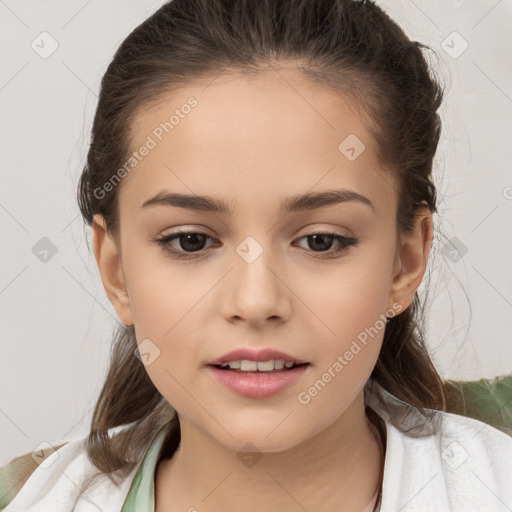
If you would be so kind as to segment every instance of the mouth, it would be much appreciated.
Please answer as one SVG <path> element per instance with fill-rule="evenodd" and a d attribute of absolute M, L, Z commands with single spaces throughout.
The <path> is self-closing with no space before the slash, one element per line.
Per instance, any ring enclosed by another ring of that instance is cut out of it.
<path fill-rule="evenodd" d="M 241 361 L 231 361 L 219 364 L 211 364 L 207 365 L 210 374 L 220 383 L 233 392 L 244 397 L 261 399 L 277 395 L 292 385 L 296 385 L 303 378 L 311 363 L 299 363 L 290 361 L 287 366 L 284 361 L 275 361 L 259 362 L 243 360 Z"/>
<path fill-rule="evenodd" d="M 311 363 L 304 363 L 286 362 L 282 360 L 273 360 L 265 362 L 259 362 L 243 360 L 241 361 L 234 361 L 217 364 L 207 365 L 223 371 L 244 374 L 266 374 L 283 373 L 293 371 L 300 367 L 308 366 Z"/>

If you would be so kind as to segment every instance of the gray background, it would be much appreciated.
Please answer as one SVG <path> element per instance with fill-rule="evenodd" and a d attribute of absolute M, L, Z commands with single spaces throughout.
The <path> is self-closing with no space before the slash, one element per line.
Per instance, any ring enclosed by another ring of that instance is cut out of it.
<path fill-rule="evenodd" d="M 0 213 L 3 247 L 1 253 L 0 302 L 2 341 L 0 403 L 1 465 L 18 455 L 32 451 L 43 441 L 54 444 L 86 433 L 96 397 L 106 371 L 111 337 L 118 319 L 105 294 L 94 259 L 89 227 L 85 232 L 76 202 L 76 187 L 85 156 L 100 80 L 117 47 L 130 31 L 164 2 L 160 1 L 28 1 L 0 0 L 0 43 L 3 54 L 0 72 L 1 166 Z M 388 0 L 379 2 L 402 26 L 410 37 L 433 47 L 440 59 L 430 58 L 446 85 L 446 99 L 441 111 L 444 127 L 435 164 L 440 203 L 435 220 L 445 237 L 437 234 L 429 265 L 432 274 L 427 337 L 435 363 L 443 377 L 466 379 L 495 376 L 512 372 L 512 340 L 508 329 L 512 316 L 512 273 L 510 269 L 512 248 L 512 80 L 511 1 Z M 44 59 L 40 53 L 51 49 L 52 38 L 59 47 Z M 40 251 L 55 246 L 46 256 Z M 462 53 L 464 41 L 470 46 Z"/>

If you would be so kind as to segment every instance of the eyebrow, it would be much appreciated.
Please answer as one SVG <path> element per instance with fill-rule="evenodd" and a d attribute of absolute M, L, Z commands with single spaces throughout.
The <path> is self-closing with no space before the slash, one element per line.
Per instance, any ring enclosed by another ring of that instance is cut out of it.
<path fill-rule="evenodd" d="M 372 202 L 366 197 L 352 190 L 340 189 L 342 190 L 328 190 L 320 192 L 312 192 L 286 198 L 281 204 L 280 214 L 283 215 L 294 212 L 317 209 L 337 204 L 355 201 L 368 206 L 375 212 L 375 208 Z M 189 195 L 162 191 L 152 198 L 145 201 L 142 206 L 141 209 L 151 206 L 160 205 L 171 206 L 206 212 L 211 212 L 234 215 L 234 211 L 227 202 L 220 198 L 198 195 Z"/>

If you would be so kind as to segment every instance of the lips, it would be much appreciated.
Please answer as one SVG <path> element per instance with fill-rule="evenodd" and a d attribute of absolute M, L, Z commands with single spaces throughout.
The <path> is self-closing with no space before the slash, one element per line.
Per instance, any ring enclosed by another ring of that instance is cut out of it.
<path fill-rule="evenodd" d="M 269 348 L 257 350 L 246 348 L 243 348 L 234 350 L 223 355 L 216 359 L 209 362 L 208 365 L 219 365 L 222 363 L 231 361 L 246 360 L 260 362 L 279 359 L 296 363 L 297 365 L 307 363 L 307 361 L 297 358 L 281 351 Z"/>
<path fill-rule="evenodd" d="M 251 398 L 262 399 L 274 396 L 299 383 L 303 379 L 309 368 L 309 364 L 303 364 L 284 371 L 278 371 L 274 373 L 264 372 L 245 372 L 227 371 L 214 366 L 208 366 L 206 370 L 217 382 L 221 383 L 224 387 L 242 397 Z"/>

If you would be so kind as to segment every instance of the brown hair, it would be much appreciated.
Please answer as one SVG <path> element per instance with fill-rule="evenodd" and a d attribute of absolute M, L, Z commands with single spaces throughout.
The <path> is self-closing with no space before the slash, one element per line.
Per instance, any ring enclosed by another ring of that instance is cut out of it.
<path fill-rule="evenodd" d="M 426 206 L 436 213 L 436 189 L 431 180 L 432 167 L 441 131 L 441 122 L 437 111 L 442 102 L 443 90 L 432 74 L 422 50 L 431 48 L 408 38 L 397 24 L 379 7 L 369 0 L 174 0 L 165 4 L 130 33 L 117 50 L 102 79 L 87 161 L 79 182 L 78 201 L 84 220 L 91 226 L 94 214 L 102 214 L 111 235 L 119 240 L 118 187 L 112 187 L 108 193 L 98 193 L 130 156 L 131 124 L 138 111 L 195 79 L 217 75 L 221 68 L 240 73 L 257 72 L 276 62 L 292 62 L 297 69 L 314 80 L 353 99 L 377 143 L 380 161 L 398 176 L 398 201 L 397 232 L 411 230 L 419 207 Z M 133 328 L 120 325 L 114 337 L 109 371 L 94 410 L 88 442 L 88 455 L 96 467 L 105 473 L 129 471 L 137 462 L 148 443 L 163 425 L 172 422 L 170 445 L 174 449 L 180 441 L 179 422 L 175 411 L 156 389 L 139 359 L 134 356 L 136 341 Z M 413 302 L 406 310 L 388 320 L 380 354 L 371 378 L 392 394 L 417 408 L 427 417 L 426 409 L 445 409 L 443 382 L 427 353 L 421 322 L 424 308 L 416 294 Z M 108 436 L 108 428 L 126 426 L 114 440 Z"/>

